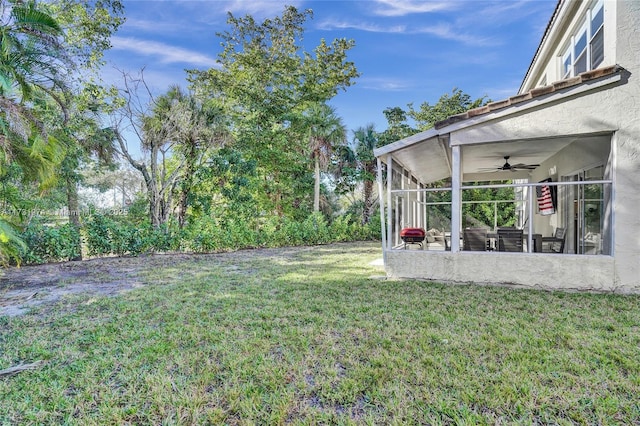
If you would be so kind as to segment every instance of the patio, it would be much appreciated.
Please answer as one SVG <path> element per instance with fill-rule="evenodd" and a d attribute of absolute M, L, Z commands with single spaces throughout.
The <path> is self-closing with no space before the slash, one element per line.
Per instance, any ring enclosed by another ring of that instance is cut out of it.
<path fill-rule="evenodd" d="M 571 109 L 580 102 L 598 103 L 598 92 L 621 81 L 623 73 L 615 67 L 582 77 L 590 83 L 563 87 L 557 93 L 523 94 L 496 105 L 492 104 L 436 124 L 434 128 L 374 150 L 378 161 L 378 188 L 380 196 L 383 248 L 387 276 L 457 282 L 504 283 L 539 288 L 564 288 L 603 291 L 614 289 L 616 277 L 614 253 L 614 218 L 616 151 L 616 130 L 603 122 L 591 121 L 577 123 Z M 498 230 L 505 227 L 514 228 L 522 233 L 521 252 L 501 251 Z M 464 233 L 467 228 L 482 228 L 486 233 L 486 251 L 466 251 Z M 421 245 L 404 243 L 399 233 L 408 226 L 425 229 L 425 242 Z M 551 238 L 559 227 L 564 233 L 564 245 L 560 254 L 542 251 L 542 241 Z"/>

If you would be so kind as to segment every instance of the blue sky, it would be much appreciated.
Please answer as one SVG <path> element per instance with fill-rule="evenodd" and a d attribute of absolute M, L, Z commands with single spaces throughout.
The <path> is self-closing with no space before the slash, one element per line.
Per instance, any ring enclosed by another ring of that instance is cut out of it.
<path fill-rule="evenodd" d="M 406 110 L 407 104 L 435 103 L 441 95 L 457 87 L 475 98 L 486 95 L 494 101 L 516 94 L 557 2 L 553 0 L 521 0 L 486 1 L 476 0 L 429 1 L 377 0 L 343 1 L 260 1 L 124 0 L 126 22 L 112 39 L 113 48 L 106 54 L 105 81 L 116 82 L 118 74 L 117 69 L 134 73 L 144 67 L 146 80 L 157 93 L 163 93 L 172 83 L 186 86 L 184 69 L 206 69 L 216 66 L 216 57 L 220 50 L 220 40 L 215 34 L 226 29 L 227 10 L 239 17 L 249 13 L 258 21 L 279 15 L 286 4 L 313 11 L 313 19 L 306 22 L 305 43 L 310 51 L 321 39 L 348 38 L 356 40 L 348 58 L 355 63 L 361 75 L 352 86 L 330 101 L 350 131 L 372 122 L 380 132 L 387 126 L 382 112 L 385 108 L 399 106 Z"/>

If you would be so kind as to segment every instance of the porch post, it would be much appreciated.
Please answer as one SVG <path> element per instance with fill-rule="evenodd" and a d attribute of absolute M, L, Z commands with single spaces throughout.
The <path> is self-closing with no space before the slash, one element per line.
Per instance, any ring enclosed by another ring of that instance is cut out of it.
<path fill-rule="evenodd" d="M 392 199 L 391 195 L 392 187 L 392 176 L 393 160 L 391 154 L 388 154 L 386 163 L 387 163 L 387 223 L 387 249 L 391 251 L 392 245 Z"/>
<path fill-rule="evenodd" d="M 386 245 L 386 237 L 385 214 L 385 198 L 383 181 L 382 170 L 382 163 L 380 158 L 377 158 L 377 177 L 379 200 L 380 208 L 381 232 L 383 255 L 383 260 L 386 259 L 385 253 Z"/>
<path fill-rule="evenodd" d="M 460 240 L 461 218 L 462 206 L 461 185 L 462 181 L 461 158 L 462 155 L 460 146 L 452 146 L 452 186 L 451 219 L 451 252 L 460 252 Z"/>
<path fill-rule="evenodd" d="M 527 253 L 534 253 L 533 246 L 533 237 L 534 203 L 534 199 L 533 194 L 537 192 L 537 187 L 526 187 L 527 191 L 528 219 L 528 226 L 527 235 L 528 233 L 527 242 Z M 540 246 L 539 250 L 542 251 Z"/>

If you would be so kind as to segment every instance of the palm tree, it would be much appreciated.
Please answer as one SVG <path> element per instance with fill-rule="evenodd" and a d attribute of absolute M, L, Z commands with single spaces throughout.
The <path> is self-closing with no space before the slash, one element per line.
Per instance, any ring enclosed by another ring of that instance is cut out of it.
<path fill-rule="evenodd" d="M 226 143 L 228 135 L 224 125 L 224 115 L 219 108 L 214 107 L 212 103 L 202 102 L 192 94 L 182 92 L 178 86 L 173 86 L 166 95 L 173 102 L 170 111 L 170 119 L 175 122 L 173 138 L 178 141 L 176 152 L 184 165 L 179 184 L 178 205 L 178 223 L 181 228 L 185 225 L 188 203 L 188 198 L 193 186 L 195 174 L 210 148 L 221 147 Z"/>
<path fill-rule="evenodd" d="M 379 136 L 373 124 L 368 124 L 367 126 L 361 127 L 354 131 L 354 137 L 353 141 L 355 154 L 357 161 L 358 176 L 359 180 L 363 182 L 363 224 L 369 223 L 373 208 L 373 187 L 376 177 L 376 159 L 373 150 L 377 147 Z"/>
<path fill-rule="evenodd" d="M 67 73 L 73 68 L 61 42 L 62 29 L 55 19 L 37 6 L 36 1 L 0 0 L 0 175 L 6 165 L 11 162 L 20 165 L 25 177 L 42 182 L 48 180 L 64 156 L 64 146 L 46 132 L 45 125 L 35 110 L 51 103 L 58 106 L 66 118 L 65 94 Z M 17 260 L 15 247 L 23 245 L 6 220 L 0 219 L 0 262 L 12 257 Z"/>
<path fill-rule="evenodd" d="M 142 76 L 137 81 L 125 75 L 126 92 L 129 99 L 125 104 L 121 113 L 128 125 L 132 126 L 140 139 L 142 147 L 149 155 L 148 163 L 141 162 L 132 157 L 122 136 L 122 124 L 116 132 L 120 153 L 130 164 L 142 174 L 146 186 L 149 203 L 149 217 L 152 225 L 156 228 L 167 222 L 172 204 L 172 197 L 177 191 L 178 197 L 178 221 L 180 226 L 184 225 L 188 198 L 193 182 L 195 173 L 209 148 L 223 145 L 227 138 L 222 113 L 210 103 L 204 103 L 189 93 L 185 93 L 177 86 L 171 87 L 166 94 L 152 99 L 153 107 L 151 113 L 137 111 L 134 106 L 139 103 L 142 91 L 149 91 Z"/>
<path fill-rule="evenodd" d="M 34 1 L 25 2 L 14 0 L 3 0 L 0 4 L 0 123 L 2 130 L 0 148 L 6 161 L 13 152 L 12 145 L 21 142 L 28 141 L 29 137 L 35 135 L 33 140 L 38 139 L 48 142 L 47 133 L 42 122 L 38 120 L 27 102 L 53 101 L 66 113 L 64 94 L 68 89 L 66 85 L 68 71 L 72 68 L 72 64 L 59 40 L 62 36 L 62 29 L 54 18 L 39 8 Z"/>
<path fill-rule="evenodd" d="M 336 115 L 335 108 L 325 104 L 314 104 L 305 112 L 303 121 L 307 129 L 308 141 L 308 148 L 311 153 L 311 157 L 314 163 L 314 204 L 313 211 L 317 213 L 320 209 L 320 175 L 321 169 L 326 169 L 331 157 L 334 147 L 344 141 L 346 136 L 346 129 L 340 117 Z"/>

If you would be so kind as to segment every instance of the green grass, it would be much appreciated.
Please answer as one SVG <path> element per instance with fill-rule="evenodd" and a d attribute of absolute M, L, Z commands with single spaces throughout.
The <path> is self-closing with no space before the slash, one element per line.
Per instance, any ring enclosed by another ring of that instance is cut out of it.
<path fill-rule="evenodd" d="M 112 298 L 77 298 L 64 300 L 56 309 L 14 318 L 0 318 L 0 369 L 22 362 L 46 360 L 41 368 L 0 379 L 0 423 L 11 424 L 529 424 L 635 424 L 640 423 L 640 297 L 536 291 L 480 286 L 454 286 L 412 281 L 388 281 L 371 278 L 383 272 L 369 263 L 380 256 L 379 244 L 362 244 L 343 244 L 291 250 L 282 255 L 273 250 L 214 256 L 202 256 L 144 273 L 149 286 Z"/>

